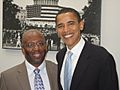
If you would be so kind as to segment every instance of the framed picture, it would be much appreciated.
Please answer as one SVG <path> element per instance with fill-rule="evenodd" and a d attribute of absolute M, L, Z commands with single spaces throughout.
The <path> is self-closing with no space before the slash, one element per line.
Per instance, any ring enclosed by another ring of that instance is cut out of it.
<path fill-rule="evenodd" d="M 82 34 L 82 37 L 94 44 L 99 45 L 100 45 L 100 30 L 101 24 L 100 26 L 101 20 L 101 0 L 85 0 L 81 1 L 79 0 L 73 1 L 77 3 L 75 3 L 74 4 L 72 0 L 23 0 L 25 1 L 19 0 L 3 0 L 3 17 L 2 40 L 2 48 L 5 49 L 21 49 L 21 39 L 23 32 L 29 28 L 36 28 L 40 30 L 45 36 L 46 40 L 46 42 L 48 45 L 48 50 L 51 51 L 57 51 L 63 48 L 65 45 L 60 38 L 59 39 L 55 30 L 55 17 L 59 10 L 64 7 L 72 7 L 77 8 L 78 11 L 85 22 L 85 26 L 84 30 Z M 82 3 L 82 7 L 81 5 Z"/>

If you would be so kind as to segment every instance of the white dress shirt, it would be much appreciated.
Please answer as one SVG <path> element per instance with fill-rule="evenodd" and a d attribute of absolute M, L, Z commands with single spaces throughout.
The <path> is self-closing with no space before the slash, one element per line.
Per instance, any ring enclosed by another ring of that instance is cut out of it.
<path fill-rule="evenodd" d="M 71 58 L 72 58 L 72 77 L 77 63 L 80 55 L 85 44 L 85 42 L 83 38 L 81 38 L 79 42 L 70 50 L 67 48 L 67 52 L 66 52 L 64 60 L 62 66 L 60 78 L 62 87 L 63 87 L 63 90 L 64 90 L 64 71 L 65 63 L 67 56 L 68 51 L 71 51 L 73 54 Z"/>
<path fill-rule="evenodd" d="M 45 89 L 46 90 L 51 90 L 50 87 L 49 79 L 48 76 L 46 68 L 46 64 L 44 60 L 43 63 L 37 68 L 40 69 L 40 74 L 43 81 L 43 82 Z M 26 59 L 25 64 L 27 68 L 28 75 L 30 86 L 31 86 L 31 90 L 34 90 L 34 79 L 35 75 L 33 71 L 35 70 L 35 67 L 32 65 L 31 65 Z"/>

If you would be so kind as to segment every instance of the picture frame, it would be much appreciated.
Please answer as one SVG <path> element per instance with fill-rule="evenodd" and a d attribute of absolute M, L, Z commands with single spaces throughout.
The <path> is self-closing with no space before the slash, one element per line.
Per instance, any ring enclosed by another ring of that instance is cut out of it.
<path fill-rule="evenodd" d="M 63 8 L 64 7 L 73 7 L 72 3 L 68 5 L 70 6 L 65 5 L 65 3 L 61 0 L 36 0 L 31 4 L 29 4 L 26 2 L 30 0 L 24 0 L 21 5 L 21 2 L 18 0 L 3 0 L 3 15 L 2 26 L 3 24 L 2 31 L 2 48 L 5 49 L 12 49 L 17 50 L 21 49 L 21 41 L 22 35 L 24 31 L 29 29 L 30 28 L 36 28 L 40 30 L 45 36 L 46 40 L 46 42 L 48 45 L 48 50 L 51 51 L 57 51 L 66 46 L 60 38 L 58 38 L 55 28 L 55 17 L 59 10 Z M 83 30 L 82 37 L 91 43 L 98 45 L 100 45 L 101 31 L 100 33 L 101 25 L 101 0 L 84 0 L 88 3 L 82 5 L 84 6 L 80 9 L 78 11 L 83 19 L 85 23 L 84 32 Z M 79 8 L 80 3 L 75 3 L 78 4 L 77 8 Z M 65 0 L 66 2 L 69 1 L 68 3 L 70 3 L 70 1 L 69 0 Z M 24 4 L 24 6 L 20 6 Z M 60 3 L 62 2 L 63 4 Z M 24 3 L 25 2 L 27 3 Z"/>

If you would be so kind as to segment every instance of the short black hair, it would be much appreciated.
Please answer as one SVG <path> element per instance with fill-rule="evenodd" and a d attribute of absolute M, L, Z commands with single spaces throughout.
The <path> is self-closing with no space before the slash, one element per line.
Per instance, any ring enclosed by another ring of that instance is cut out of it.
<path fill-rule="evenodd" d="M 70 12 L 75 14 L 78 20 L 79 23 L 82 19 L 79 12 L 76 10 L 72 8 L 66 7 L 63 8 L 58 12 L 56 16 L 55 21 L 57 24 L 57 16 L 64 13 Z"/>

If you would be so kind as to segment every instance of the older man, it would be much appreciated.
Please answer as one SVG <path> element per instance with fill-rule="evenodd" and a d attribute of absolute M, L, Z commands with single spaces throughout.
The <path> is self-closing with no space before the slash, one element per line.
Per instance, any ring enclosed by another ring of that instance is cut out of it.
<path fill-rule="evenodd" d="M 22 37 L 22 51 L 26 59 L 23 63 L 5 71 L 1 73 L 0 86 L 0 90 L 58 90 L 57 87 L 57 68 L 56 64 L 53 63 L 49 61 L 44 60 L 47 53 L 47 46 L 45 40 L 45 38 L 42 33 L 35 29 L 31 29 L 24 32 L 24 33 Z"/>

